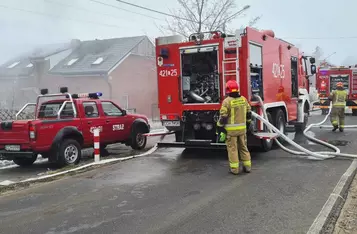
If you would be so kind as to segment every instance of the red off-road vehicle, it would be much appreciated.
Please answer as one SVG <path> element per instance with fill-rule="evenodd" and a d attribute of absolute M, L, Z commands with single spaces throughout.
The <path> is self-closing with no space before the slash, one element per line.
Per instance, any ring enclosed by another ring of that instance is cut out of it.
<path fill-rule="evenodd" d="M 93 132 L 94 128 L 100 128 L 100 141 L 101 149 L 104 149 L 107 145 L 117 143 L 122 143 L 132 147 L 134 149 L 143 149 L 146 145 L 146 137 L 142 135 L 150 131 L 150 125 L 146 116 L 134 114 L 129 114 L 112 101 L 98 99 L 103 94 L 97 93 L 75 94 L 71 95 L 66 88 L 61 88 L 61 93 L 57 94 L 48 94 L 48 89 L 42 89 L 41 94 L 37 99 L 37 103 L 30 103 L 25 105 L 16 116 L 16 120 L 1 122 L 0 127 L 0 160 L 13 160 L 17 165 L 24 166 L 32 165 L 36 161 L 38 154 L 61 166 L 73 164 L 77 164 L 81 158 L 81 150 L 84 148 L 89 148 L 93 147 Z M 30 106 L 35 106 L 35 118 L 31 120 L 17 120 L 17 115 Z"/>

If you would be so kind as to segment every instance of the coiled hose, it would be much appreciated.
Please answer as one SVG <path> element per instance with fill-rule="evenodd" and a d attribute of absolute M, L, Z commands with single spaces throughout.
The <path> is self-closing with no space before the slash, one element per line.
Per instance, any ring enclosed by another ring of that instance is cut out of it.
<path fill-rule="evenodd" d="M 296 151 L 288 148 L 281 144 L 278 139 L 274 139 L 278 146 L 285 151 L 289 153 L 310 159 L 315 160 L 322 160 L 337 157 L 335 156 L 350 158 L 357 158 L 357 155 L 351 154 L 345 154 L 340 152 L 340 149 L 333 145 L 318 139 L 311 136 L 307 135 L 307 132 L 313 127 L 322 126 L 326 121 L 331 112 L 331 103 L 330 105 L 328 114 L 325 117 L 320 123 L 311 124 L 305 129 L 303 133 L 305 137 L 312 141 L 325 146 L 336 151 L 334 152 L 330 152 L 326 151 L 320 152 L 314 152 L 307 149 L 301 146 L 292 140 L 268 121 L 268 118 L 264 104 L 260 96 L 255 95 L 259 102 L 262 108 L 264 118 L 256 113 L 252 112 L 252 116 L 253 116 L 263 122 L 268 128 L 270 132 L 274 132 L 276 133 L 287 142 L 293 146 L 302 151 Z M 357 126 L 355 125 L 350 125 L 353 126 Z"/>

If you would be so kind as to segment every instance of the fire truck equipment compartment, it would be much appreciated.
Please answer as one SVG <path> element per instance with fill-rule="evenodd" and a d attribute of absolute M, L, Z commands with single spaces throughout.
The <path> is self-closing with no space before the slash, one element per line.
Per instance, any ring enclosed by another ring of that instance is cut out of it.
<path fill-rule="evenodd" d="M 219 79 L 218 68 L 218 62 L 217 47 L 198 47 L 200 48 L 181 49 L 182 77 L 182 89 L 183 103 L 187 104 L 190 103 L 219 103 L 220 101 Z"/>

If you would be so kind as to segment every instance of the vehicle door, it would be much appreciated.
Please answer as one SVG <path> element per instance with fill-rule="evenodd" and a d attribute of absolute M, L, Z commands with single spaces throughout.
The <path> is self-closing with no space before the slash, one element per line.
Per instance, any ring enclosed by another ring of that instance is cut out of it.
<path fill-rule="evenodd" d="M 94 128 L 99 128 L 100 130 L 100 142 L 106 142 L 108 138 L 106 133 L 103 129 L 105 125 L 105 118 L 99 114 L 97 103 L 94 101 L 83 101 L 82 104 L 82 109 L 83 113 L 82 124 L 84 141 L 85 145 L 89 146 L 93 145 L 94 141 L 93 138 Z"/>
<path fill-rule="evenodd" d="M 127 115 L 125 115 L 124 111 L 112 102 L 110 101 L 101 101 L 104 114 L 106 119 L 105 122 L 105 130 L 108 134 L 108 138 L 110 138 L 112 142 L 115 142 L 122 141 L 127 139 L 130 133 L 130 126 L 131 128 L 130 120 Z"/>

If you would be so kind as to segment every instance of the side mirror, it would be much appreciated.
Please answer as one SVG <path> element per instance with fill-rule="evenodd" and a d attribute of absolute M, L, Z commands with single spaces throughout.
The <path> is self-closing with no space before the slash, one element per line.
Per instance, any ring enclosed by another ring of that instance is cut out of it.
<path fill-rule="evenodd" d="M 316 62 L 315 59 L 316 58 L 310 57 L 309 60 L 311 64 L 314 64 Z"/>
<path fill-rule="evenodd" d="M 127 115 L 127 111 L 126 110 L 122 110 L 122 114 L 123 116 Z"/>
<path fill-rule="evenodd" d="M 311 73 L 312 75 L 316 74 L 316 65 L 311 65 Z"/>

